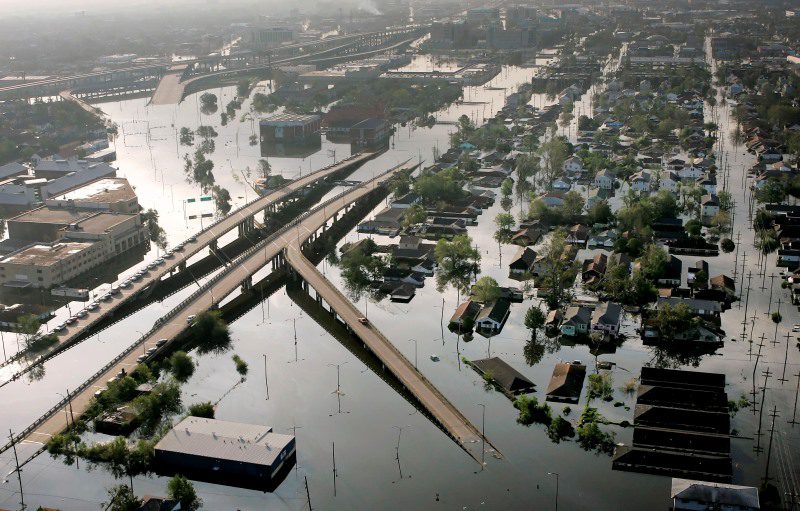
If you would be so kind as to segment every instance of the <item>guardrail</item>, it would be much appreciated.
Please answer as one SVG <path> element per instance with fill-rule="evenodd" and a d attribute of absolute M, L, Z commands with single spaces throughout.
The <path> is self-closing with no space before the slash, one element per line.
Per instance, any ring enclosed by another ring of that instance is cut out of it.
<path fill-rule="evenodd" d="M 287 224 L 278 231 L 255 245 L 232 260 L 231 264 L 206 282 L 193 293 L 164 315 L 161 320 L 131 345 L 87 379 L 72 392 L 72 397 L 82 392 L 98 379 L 106 372 L 136 349 L 159 329 L 165 321 L 174 317 L 187 305 L 204 293 L 217 282 L 226 276 L 238 263 L 247 258 L 313 214 L 340 199 L 355 190 L 366 185 L 362 183 L 354 187 L 349 188 L 322 203 L 312 210 L 306 212 Z M 69 403 L 70 398 L 64 398 L 19 433 L 16 437 L 21 438 L 26 437 L 47 420 L 55 413 Z M 406 160 L 372 179 L 373 181 L 395 171 L 411 160 Z M 11 440 L 0 448 L 0 454 L 12 447 Z"/>

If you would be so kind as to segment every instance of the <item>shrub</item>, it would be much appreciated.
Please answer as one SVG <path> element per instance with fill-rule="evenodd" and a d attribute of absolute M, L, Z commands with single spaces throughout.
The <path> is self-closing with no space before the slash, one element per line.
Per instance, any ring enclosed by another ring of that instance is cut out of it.
<path fill-rule="evenodd" d="M 177 351 L 171 355 L 168 362 L 172 375 L 180 382 L 186 382 L 192 375 L 194 373 L 195 367 L 194 363 L 190 356 L 185 352 L 181 351 Z"/>
<path fill-rule="evenodd" d="M 242 377 L 246 376 L 248 372 L 248 364 L 237 354 L 233 354 L 232 358 L 235 364 L 236 370 Z"/>
<path fill-rule="evenodd" d="M 570 422 L 558 415 L 550 424 L 547 431 L 548 436 L 553 442 L 558 443 L 565 438 L 571 438 L 575 436 L 575 430 Z"/>
<path fill-rule="evenodd" d="M 613 379 L 610 373 L 598 373 L 589 375 L 588 396 L 589 401 L 590 399 L 600 398 L 604 400 L 608 400 L 613 399 Z"/>
<path fill-rule="evenodd" d="M 518 423 L 528 426 L 534 423 L 546 424 L 548 427 L 552 421 L 550 407 L 546 404 L 539 405 L 537 398 L 535 396 L 529 397 L 524 395 L 517 398 L 514 403 L 514 407 L 519 410 L 519 415 L 517 419 Z"/>
<path fill-rule="evenodd" d="M 215 416 L 215 412 L 213 404 L 210 402 L 203 402 L 199 403 L 196 403 L 190 406 L 188 410 L 189 415 L 196 417 L 201 417 L 213 419 Z"/>

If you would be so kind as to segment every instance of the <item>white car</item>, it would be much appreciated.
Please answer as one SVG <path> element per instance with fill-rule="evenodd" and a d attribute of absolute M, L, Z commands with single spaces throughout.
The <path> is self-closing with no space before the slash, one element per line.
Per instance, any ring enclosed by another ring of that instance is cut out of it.
<path fill-rule="evenodd" d="M 792 332 L 800 332 L 800 324 L 795 324 L 792 329 Z"/>
<path fill-rule="evenodd" d="M 187 322 L 188 324 L 192 324 L 195 319 L 196 319 L 196 315 L 189 315 L 187 318 Z"/>
<path fill-rule="evenodd" d="M 99 308 L 99 304 L 96 302 L 91 302 L 87 307 L 88 310 L 93 311 L 98 309 Z"/>

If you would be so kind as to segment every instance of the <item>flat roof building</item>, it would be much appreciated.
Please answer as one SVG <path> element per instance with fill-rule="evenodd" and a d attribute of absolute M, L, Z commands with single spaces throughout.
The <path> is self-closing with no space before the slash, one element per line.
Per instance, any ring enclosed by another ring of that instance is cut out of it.
<path fill-rule="evenodd" d="M 280 113 L 264 119 L 259 122 L 262 141 L 269 143 L 303 143 L 308 142 L 319 136 L 321 120 L 320 115 L 308 115 L 302 114 Z"/>
<path fill-rule="evenodd" d="M 31 245 L 0 259 L 0 284 L 10 287 L 23 288 L 33 287 L 44 288 L 50 288 L 67 281 L 96 266 L 106 259 L 101 245 L 93 242 L 59 242 L 57 243 L 41 243 Z"/>
<path fill-rule="evenodd" d="M 240 423 L 189 416 L 184 419 L 165 435 L 155 446 L 155 463 L 194 477 L 210 479 L 220 476 L 230 481 L 246 486 L 253 483 L 269 484 L 295 452 L 295 436 L 273 433 L 271 427 L 261 425 Z"/>
<path fill-rule="evenodd" d="M 104 177 L 76 187 L 67 191 L 50 196 L 45 202 L 47 206 L 66 208 L 91 209 L 131 214 L 136 214 L 139 210 L 138 197 L 126 178 Z"/>

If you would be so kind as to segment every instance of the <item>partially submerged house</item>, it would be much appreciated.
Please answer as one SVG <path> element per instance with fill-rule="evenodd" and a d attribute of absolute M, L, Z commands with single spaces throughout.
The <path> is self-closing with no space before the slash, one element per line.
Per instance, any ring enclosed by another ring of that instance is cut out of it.
<path fill-rule="evenodd" d="M 578 363 L 568 363 L 560 362 L 555 365 L 551 379 L 546 392 L 546 400 L 551 401 L 574 403 L 579 401 L 586 372 L 586 366 Z"/>
<path fill-rule="evenodd" d="M 490 379 L 498 385 L 509 395 L 516 395 L 529 393 L 535 390 L 535 385 L 531 381 L 500 358 L 496 357 L 491 358 L 475 360 L 470 363 L 485 379 Z"/>

